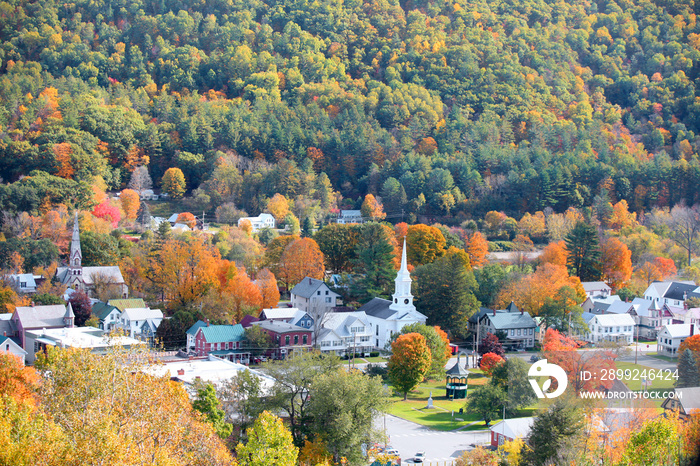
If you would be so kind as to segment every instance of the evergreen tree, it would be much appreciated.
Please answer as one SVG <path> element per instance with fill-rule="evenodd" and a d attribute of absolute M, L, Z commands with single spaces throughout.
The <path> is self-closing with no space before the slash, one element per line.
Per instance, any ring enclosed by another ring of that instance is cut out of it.
<path fill-rule="evenodd" d="M 583 281 L 595 281 L 601 279 L 600 264 L 601 253 L 599 246 L 599 240 L 594 227 L 586 222 L 579 222 L 567 235 L 565 239 L 567 254 L 567 265 L 571 274 L 577 276 Z"/>
<path fill-rule="evenodd" d="M 309 216 L 305 217 L 302 225 L 302 229 L 301 233 L 302 237 L 306 237 L 309 238 L 313 236 L 313 223 Z"/>
<path fill-rule="evenodd" d="M 150 228 L 152 220 L 152 217 L 148 205 L 144 202 L 142 202 L 139 207 L 136 220 L 139 225 L 144 229 Z"/>
<path fill-rule="evenodd" d="M 466 253 L 461 252 L 450 253 L 434 262 L 417 267 L 414 271 L 414 291 L 416 298 L 416 307 L 418 311 L 426 315 L 431 323 L 449 331 L 451 337 L 466 337 L 469 316 L 478 310 L 479 304 L 472 291 L 477 287 Z"/>
<path fill-rule="evenodd" d="M 366 223 L 361 228 L 358 243 L 356 248 L 357 262 L 356 270 L 361 276 L 357 283 L 358 293 L 362 302 L 366 302 L 375 297 L 389 298 L 393 289 L 393 281 L 396 276 L 396 271 L 393 264 L 394 256 L 394 249 L 390 242 L 385 228 L 377 223 Z"/>
<path fill-rule="evenodd" d="M 570 449 L 576 438 L 584 429 L 584 416 L 580 409 L 565 396 L 558 398 L 548 409 L 535 418 L 530 433 L 529 442 L 529 448 L 524 448 L 523 454 L 524 458 L 523 464 L 538 466 L 557 464 L 570 464 L 561 460 L 570 453 Z"/>
<path fill-rule="evenodd" d="M 687 349 L 680 354 L 678 365 L 678 378 L 675 385 L 677 388 L 692 387 L 696 387 L 700 386 L 700 372 L 698 368 L 697 362 L 695 357 L 690 349 Z"/>

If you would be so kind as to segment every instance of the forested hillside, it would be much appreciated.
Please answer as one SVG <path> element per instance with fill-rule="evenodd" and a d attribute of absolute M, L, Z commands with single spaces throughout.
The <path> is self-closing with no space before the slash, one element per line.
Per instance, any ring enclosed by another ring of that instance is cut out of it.
<path fill-rule="evenodd" d="M 625 199 L 634 211 L 700 201 L 700 164 L 697 156 L 700 128 L 700 96 L 695 84 L 700 70 L 700 30 L 692 1 L 486 0 L 417 1 L 355 0 L 214 0 L 78 1 L 71 2 L 11 0 L 0 2 L 1 56 L 0 97 L 0 175 L 7 183 L 0 191 L 0 209 L 36 211 L 48 202 L 91 207 L 90 185 L 122 189 L 137 166 L 146 165 L 157 182 L 170 166 L 182 169 L 189 190 L 210 210 L 227 203 L 256 215 L 275 193 L 325 208 L 354 206 L 355 199 L 368 193 L 380 196 L 390 217 L 404 210 L 409 221 L 421 215 L 450 224 L 497 209 L 516 216 L 550 207 L 556 211 Z"/>

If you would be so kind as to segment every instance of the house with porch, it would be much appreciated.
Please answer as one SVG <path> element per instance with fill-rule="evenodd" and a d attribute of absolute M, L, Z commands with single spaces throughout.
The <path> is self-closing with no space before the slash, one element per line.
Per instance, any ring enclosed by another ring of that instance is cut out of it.
<path fill-rule="evenodd" d="M 513 303 L 508 307 L 513 310 L 506 312 L 497 312 L 494 310 L 490 313 L 483 314 L 479 320 L 480 335 L 485 335 L 491 333 L 496 334 L 496 332 L 501 331 L 505 333 L 507 337 L 504 346 L 510 349 L 521 349 L 534 347 L 537 324 L 533 318 L 527 313 L 521 310 L 517 312 L 517 308 Z"/>
<path fill-rule="evenodd" d="M 111 331 L 118 327 L 121 315 L 121 311 L 116 307 L 107 303 L 96 301 L 92 307 L 92 314 L 96 316 L 99 320 L 99 328 L 107 332 Z"/>
<path fill-rule="evenodd" d="M 139 308 L 126 308 L 121 314 L 119 320 L 118 327 L 124 330 L 131 338 L 144 338 L 152 343 L 155 332 L 163 319 L 163 314 L 161 310 L 157 309 L 152 309 L 148 307 L 143 307 Z"/>
<path fill-rule="evenodd" d="M 634 338 L 635 322 L 631 315 L 626 313 L 622 314 L 611 314 L 595 315 L 588 321 L 589 333 L 583 337 L 587 341 L 595 343 L 603 341 L 607 341 L 618 342 L 624 344 L 631 344 Z"/>
<path fill-rule="evenodd" d="M 269 228 L 274 229 L 276 225 L 275 219 L 271 214 L 267 213 L 262 213 L 256 217 L 243 217 L 238 220 L 237 226 L 240 227 L 244 221 L 248 220 L 252 226 L 252 230 L 254 233 L 259 231 L 264 228 Z"/>
<path fill-rule="evenodd" d="M 323 352 L 333 352 L 339 355 L 358 353 L 369 353 L 374 347 L 374 334 L 372 325 L 367 315 L 362 311 L 357 311 L 353 312 L 334 312 L 328 314 L 320 329 L 316 338 L 316 347 Z"/>
<path fill-rule="evenodd" d="M 239 324 L 235 325 L 207 325 L 199 327 L 196 332 L 194 339 L 195 343 L 195 351 L 198 356 L 206 356 L 211 355 L 234 362 L 245 364 L 250 364 L 250 351 L 242 347 L 245 337 L 243 327 Z"/>
<path fill-rule="evenodd" d="M 26 344 L 34 349 L 30 351 L 27 357 L 27 363 L 34 363 L 36 352 L 45 351 L 48 347 L 69 348 L 77 348 L 88 349 L 94 353 L 100 354 L 104 354 L 112 348 L 117 347 L 131 348 L 136 346 L 143 345 L 143 342 L 126 336 L 114 337 L 109 336 L 102 330 L 92 327 L 72 327 L 68 328 L 39 329 L 26 332 Z"/>

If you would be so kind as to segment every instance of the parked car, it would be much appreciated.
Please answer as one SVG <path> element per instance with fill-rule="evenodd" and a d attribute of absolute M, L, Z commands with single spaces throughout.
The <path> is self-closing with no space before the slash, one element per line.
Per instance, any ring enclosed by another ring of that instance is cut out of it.
<path fill-rule="evenodd" d="M 530 362 L 533 363 L 537 362 L 540 358 L 536 355 L 532 355 L 530 358 Z"/>
<path fill-rule="evenodd" d="M 425 452 L 423 451 L 418 451 L 414 456 L 413 462 L 416 463 L 423 463 L 425 459 Z"/>

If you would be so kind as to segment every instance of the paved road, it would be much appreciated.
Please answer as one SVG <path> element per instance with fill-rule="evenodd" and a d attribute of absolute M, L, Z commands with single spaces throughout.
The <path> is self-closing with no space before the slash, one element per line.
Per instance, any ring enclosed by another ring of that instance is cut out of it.
<path fill-rule="evenodd" d="M 490 441 L 490 435 L 488 431 L 472 432 L 440 432 L 391 415 L 378 417 L 375 423 L 380 430 L 384 430 L 384 422 L 386 418 L 386 432 L 390 445 L 398 450 L 402 459 L 402 464 L 412 464 L 411 459 L 417 451 L 425 451 L 426 455 L 425 464 L 435 466 L 448 466 L 453 465 L 454 461 L 463 452 L 472 449 L 474 444 L 482 444 Z"/>

